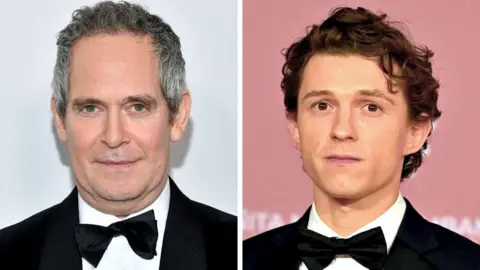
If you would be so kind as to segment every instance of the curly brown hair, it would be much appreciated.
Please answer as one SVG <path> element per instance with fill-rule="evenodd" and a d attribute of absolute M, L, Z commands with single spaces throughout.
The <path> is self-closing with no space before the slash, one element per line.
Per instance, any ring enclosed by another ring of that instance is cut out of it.
<path fill-rule="evenodd" d="M 333 9 L 328 18 L 320 25 L 312 25 L 306 36 L 295 42 L 283 53 L 286 60 L 282 69 L 283 78 L 281 84 L 287 116 L 296 118 L 298 102 L 298 93 L 302 77 L 303 70 L 309 59 L 314 55 L 319 53 L 341 55 L 349 55 L 354 54 L 378 59 L 379 66 L 386 76 L 389 91 L 393 91 L 393 84 L 401 84 L 407 103 L 411 121 L 421 122 L 428 121 L 433 122 L 442 115 L 437 106 L 439 82 L 432 75 L 432 66 L 431 59 L 434 54 L 431 50 L 424 46 L 417 46 L 410 42 L 403 32 L 387 20 L 387 15 L 383 13 L 376 14 L 371 11 L 361 7 L 355 9 L 347 7 Z M 412 154 L 405 156 L 402 169 L 401 180 L 409 177 L 421 166 L 424 152 L 427 148 L 427 139 L 420 150 Z M 394 72 L 394 65 L 400 67 L 401 72 Z"/>

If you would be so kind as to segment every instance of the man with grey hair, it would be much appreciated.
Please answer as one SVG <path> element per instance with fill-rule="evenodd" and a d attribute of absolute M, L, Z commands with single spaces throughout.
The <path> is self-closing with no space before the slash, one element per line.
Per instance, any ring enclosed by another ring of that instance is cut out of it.
<path fill-rule="evenodd" d="M 60 32 L 57 42 L 58 50 L 52 85 L 53 91 L 51 106 L 58 138 L 67 146 L 77 186 L 64 201 L 25 220 L 0 231 L 0 269 L 79 269 L 173 269 L 177 270 L 236 269 L 237 259 L 237 217 L 191 200 L 183 194 L 168 175 L 170 142 L 180 140 L 189 118 L 191 99 L 185 80 L 185 68 L 179 39 L 167 23 L 157 16 L 149 13 L 140 6 L 128 3 L 101 2 L 91 7 L 84 7 L 74 12 L 70 23 Z"/>

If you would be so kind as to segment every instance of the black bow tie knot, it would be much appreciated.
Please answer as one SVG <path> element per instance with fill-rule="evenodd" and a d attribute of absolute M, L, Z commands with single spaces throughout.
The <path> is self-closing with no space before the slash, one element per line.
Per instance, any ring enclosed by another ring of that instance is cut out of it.
<path fill-rule="evenodd" d="M 156 245 L 158 237 L 157 222 L 156 222 L 153 209 L 141 215 L 114 223 L 107 227 L 88 224 L 77 224 L 74 229 L 78 248 L 81 255 L 91 264 L 95 267 L 97 267 L 107 248 L 113 238 L 121 235 L 125 236 L 132 250 L 139 256 L 145 259 L 151 259 L 156 255 Z"/>
<path fill-rule="evenodd" d="M 297 247 L 300 258 L 305 264 L 309 270 L 321 270 L 328 266 L 334 259 L 336 255 L 349 255 L 359 263 L 367 268 L 371 270 L 378 270 L 382 268 L 387 254 L 386 242 L 381 228 L 377 227 L 347 239 L 332 237 L 330 238 L 304 228 L 300 229 Z"/>
<path fill-rule="evenodd" d="M 332 246 L 335 254 L 347 254 L 349 245 L 348 240 L 349 239 L 336 238 L 332 238 Z"/>

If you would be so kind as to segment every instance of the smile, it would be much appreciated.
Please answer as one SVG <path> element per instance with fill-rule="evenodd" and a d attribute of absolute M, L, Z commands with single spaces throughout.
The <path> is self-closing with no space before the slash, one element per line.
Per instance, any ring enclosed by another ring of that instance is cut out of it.
<path fill-rule="evenodd" d="M 108 168 L 116 170 L 128 169 L 134 166 L 137 162 L 138 161 L 99 161 L 97 163 Z"/>

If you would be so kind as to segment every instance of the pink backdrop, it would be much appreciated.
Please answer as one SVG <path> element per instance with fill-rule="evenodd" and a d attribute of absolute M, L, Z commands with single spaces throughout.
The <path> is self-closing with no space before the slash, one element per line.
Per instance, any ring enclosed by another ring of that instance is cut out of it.
<path fill-rule="evenodd" d="M 312 201 L 311 180 L 303 173 L 298 152 L 293 148 L 288 137 L 286 121 L 284 117 L 283 97 L 280 87 L 282 59 L 280 51 L 288 46 L 298 37 L 305 34 L 306 26 L 324 20 L 331 9 L 340 5 L 361 6 L 377 11 L 386 12 L 393 20 L 402 21 L 407 25 L 415 41 L 429 46 L 436 54 L 434 58 L 434 73 L 441 83 L 439 104 L 443 114 L 436 125 L 430 146 L 430 150 L 424 164 L 413 178 L 403 184 L 402 192 L 426 218 L 480 243 L 480 215 L 479 178 L 476 172 L 480 166 L 479 150 L 480 122 L 480 97 L 478 65 L 480 61 L 478 49 L 480 23 L 477 16 L 480 5 L 479 1 L 469 0 L 453 1 L 417 0 L 389 1 L 371 0 L 367 1 L 299 0 L 244 0 L 243 75 L 243 157 L 244 239 L 248 237 L 295 220 L 301 215 Z"/>

